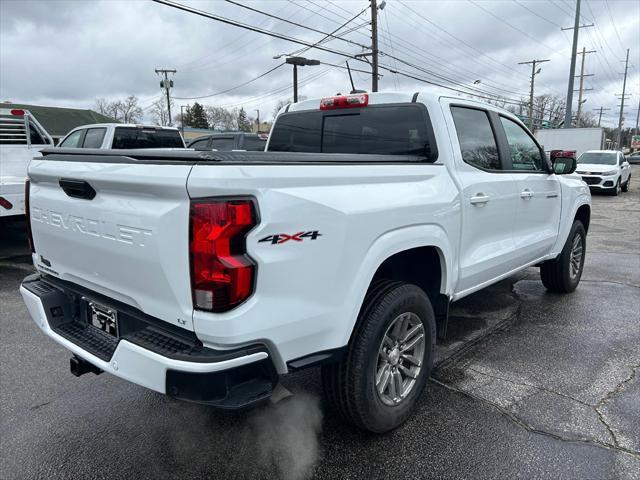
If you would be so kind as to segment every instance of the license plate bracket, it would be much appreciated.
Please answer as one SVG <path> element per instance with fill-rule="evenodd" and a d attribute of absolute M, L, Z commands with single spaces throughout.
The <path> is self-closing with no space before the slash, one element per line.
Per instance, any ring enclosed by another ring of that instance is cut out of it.
<path fill-rule="evenodd" d="M 89 324 L 116 338 L 119 337 L 118 320 L 118 314 L 117 310 L 105 305 L 99 303 L 87 298 L 84 298 L 87 306 L 87 320 Z"/>

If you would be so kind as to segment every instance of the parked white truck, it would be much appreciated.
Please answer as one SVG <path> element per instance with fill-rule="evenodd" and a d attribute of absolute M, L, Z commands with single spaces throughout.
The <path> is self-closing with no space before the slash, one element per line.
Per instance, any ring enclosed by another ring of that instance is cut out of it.
<path fill-rule="evenodd" d="M 60 143 L 60 148 L 105 149 L 186 149 L 184 141 L 177 127 L 170 127 L 153 125 L 108 123 L 101 123 L 81 126 L 70 131 Z"/>
<path fill-rule="evenodd" d="M 53 141 L 47 132 L 27 110 L 14 108 L 0 108 L 0 218 L 24 215 L 24 201 L 25 183 L 27 176 L 27 168 L 30 160 L 39 153 L 41 149 L 53 145 Z"/>
<path fill-rule="evenodd" d="M 590 191 L 580 179 L 562 175 L 575 170 L 575 158 L 552 154 L 552 165 L 532 135 L 514 115 L 497 107 L 433 92 L 360 94 L 309 100 L 285 107 L 276 119 L 265 152 L 175 152 L 51 149 L 30 163 L 29 205 L 35 273 L 25 279 L 20 289 L 31 316 L 43 332 L 72 352 L 71 367 L 73 374 L 105 371 L 172 397 L 227 408 L 240 408 L 268 399 L 281 374 L 314 365 L 322 365 L 322 386 L 330 403 L 345 420 L 371 432 L 389 431 L 407 419 L 426 385 L 432 366 L 436 338 L 445 336 L 449 304 L 527 267 L 539 265 L 543 284 L 552 292 L 566 293 L 575 290 L 582 273 L 590 215 Z"/>

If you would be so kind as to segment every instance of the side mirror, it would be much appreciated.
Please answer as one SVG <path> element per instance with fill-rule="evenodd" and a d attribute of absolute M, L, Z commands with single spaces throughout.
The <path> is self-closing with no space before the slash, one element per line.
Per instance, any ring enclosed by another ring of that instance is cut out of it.
<path fill-rule="evenodd" d="M 554 173 L 559 175 L 570 174 L 576 170 L 577 166 L 575 151 L 552 150 L 550 153 L 550 159 L 552 163 Z"/>

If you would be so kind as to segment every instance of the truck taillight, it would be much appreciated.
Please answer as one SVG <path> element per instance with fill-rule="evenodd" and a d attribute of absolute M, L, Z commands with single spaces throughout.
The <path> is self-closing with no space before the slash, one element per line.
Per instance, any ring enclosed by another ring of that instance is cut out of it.
<path fill-rule="evenodd" d="M 320 102 L 320 110 L 340 109 L 345 108 L 366 107 L 368 104 L 368 93 L 361 93 L 363 94 L 344 95 L 322 98 Z"/>
<path fill-rule="evenodd" d="M 209 199 L 192 201 L 190 215 L 190 253 L 192 294 L 195 309 L 216 312 L 223 312 L 231 309 L 246 300 L 253 293 L 256 265 L 246 252 L 246 235 L 257 223 L 256 210 L 252 199 Z"/>
<path fill-rule="evenodd" d="M 25 202 L 24 204 L 26 220 L 26 227 L 27 239 L 31 252 L 35 253 L 33 238 L 32 234 L 30 216 L 30 181 L 26 179 L 25 186 Z"/>

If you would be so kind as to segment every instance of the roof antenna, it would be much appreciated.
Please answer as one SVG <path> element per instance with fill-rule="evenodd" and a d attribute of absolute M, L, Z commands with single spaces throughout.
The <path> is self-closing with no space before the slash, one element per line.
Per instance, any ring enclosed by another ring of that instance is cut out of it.
<path fill-rule="evenodd" d="M 350 67 L 348 63 L 348 61 L 346 61 L 346 64 L 349 75 L 350 81 L 352 87 L 351 94 L 360 93 L 366 93 L 366 91 L 364 90 L 360 90 L 356 89 L 354 84 Z"/>

